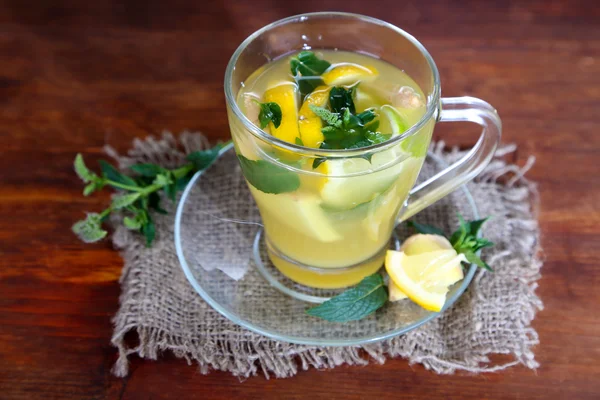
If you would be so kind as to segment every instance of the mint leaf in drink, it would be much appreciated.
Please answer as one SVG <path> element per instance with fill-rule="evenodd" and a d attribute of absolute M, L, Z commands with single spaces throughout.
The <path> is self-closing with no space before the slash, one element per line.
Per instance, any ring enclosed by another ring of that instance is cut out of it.
<path fill-rule="evenodd" d="M 382 143 L 390 139 L 391 138 L 391 134 L 385 134 L 378 132 L 372 132 L 368 131 L 366 134 L 366 138 L 370 143 L 371 144 L 375 144 Z"/>
<path fill-rule="evenodd" d="M 347 89 L 341 86 L 332 87 L 329 94 L 329 102 L 331 111 L 341 115 L 344 113 L 344 109 L 348 109 L 352 114 L 356 114 L 355 104 L 353 99 L 355 92 L 356 85 L 349 89 Z"/>
<path fill-rule="evenodd" d="M 318 168 L 321 164 L 327 160 L 327 158 L 325 157 L 314 158 L 312 168 L 314 169 Z"/>
<path fill-rule="evenodd" d="M 257 101 L 255 102 L 260 106 L 259 123 L 262 130 L 267 126 L 269 122 L 272 122 L 275 128 L 278 128 L 280 126 L 282 119 L 282 112 L 280 107 L 277 103 L 273 102 L 261 103 Z"/>
<path fill-rule="evenodd" d="M 276 194 L 296 191 L 300 185 L 300 179 L 297 174 L 284 168 L 263 160 L 250 160 L 241 155 L 237 155 L 245 177 L 249 183 L 257 189 L 265 193 Z"/>
<path fill-rule="evenodd" d="M 295 144 L 300 146 L 304 146 L 304 144 L 301 138 L 300 137 L 296 137 L 295 140 Z"/>
<path fill-rule="evenodd" d="M 340 128 L 342 126 L 343 122 L 338 114 L 330 111 L 325 108 L 317 106 L 313 104 L 309 104 L 309 107 L 314 114 L 320 118 L 327 124 L 332 127 Z"/>
<path fill-rule="evenodd" d="M 97 213 L 88 213 L 88 214 L 85 220 L 81 220 L 77 222 L 72 226 L 72 230 L 79 238 L 81 240 L 86 243 L 91 243 L 96 242 L 102 239 L 107 235 L 107 231 L 103 230 L 101 227 L 102 219 L 102 215 Z"/>
<path fill-rule="evenodd" d="M 321 76 L 331 65 L 328 61 L 320 59 L 312 51 L 300 51 L 296 57 L 292 58 L 290 62 L 291 72 L 293 76 L 297 76 L 299 74 L 305 77 L 312 76 Z"/>
<path fill-rule="evenodd" d="M 332 65 L 330 63 L 317 57 L 312 51 L 301 51 L 297 56 L 292 58 L 290 61 L 291 72 L 299 86 L 301 97 L 301 101 L 316 88 L 324 84 L 323 80 L 319 77 Z"/>
<path fill-rule="evenodd" d="M 378 116 L 373 110 L 366 110 L 356 115 L 353 97 L 355 92 L 355 87 L 348 89 L 340 86 L 331 88 L 329 95 L 329 109 L 312 105 L 310 107 L 314 114 L 322 120 L 325 126 L 321 129 L 324 139 L 320 147 L 322 149 L 356 149 L 384 142 L 392 136 L 378 132 L 379 121 L 374 119 Z M 371 160 L 371 154 L 359 157 Z"/>
<path fill-rule="evenodd" d="M 414 221 L 407 221 L 407 226 L 414 228 L 416 232 L 423 234 L 432 234 L 436 235 L 445 236 L 444 232 L 440 229 L 436 227 L 429 225 L 418 223 Z"/>
<path fill-rule="evenodd" d="M 388 293 L 384 282 L 380 274 L 376 273 L 365 278 L 356 286 L 347 290 L 342 293 L 319 305 L 306 310 L 307 315 L 318 317 L 331 322 L 346 322 L 361 319 L 369 315 L 384 305 L 388 298 Z"/>

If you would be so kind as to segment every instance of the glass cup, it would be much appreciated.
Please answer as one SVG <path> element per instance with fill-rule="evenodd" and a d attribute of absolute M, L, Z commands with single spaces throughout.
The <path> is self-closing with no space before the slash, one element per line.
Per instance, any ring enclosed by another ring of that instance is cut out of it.
<path fill-rule="evenodd" d="M 440 78 L 436 65 L 427 50 L 413 37 L 399 28 L 380 20 L 360 15 L 334 12 L 322 12 L 294 16 L 269 24 L 251 35 L 235 51 L 226 69 L 225 90 L 230 130 L 242 171 L 259 209 L 264 226 L 266 245 L 270 260 L 285 275 L 298 283 L 317 288 L 339 288 L 355 284 L 381 267 L 395 226 L 445 196 L 480 173 L 493 156 L 501 136 L 501 122 L 494 108 L 484 101 L 473 97 L 441 98 Z M 358 149 L 346 150 L 326 150 L 310 148 L 283 141 L 261 130 L 245 116 L 237 102 L 238 92 L 252 73 L 269 62 L 292 53 L 309 49 L 336 49 L 367 54 L 381 59 L 403 70 L 419 85 L 426 97 L 427 109 L 421 120 L 402 134 L 382 143 Z M 434 126 L 437 121 L 469 121 L 480 125 L 483 129 L 479 140 L 468 154 L 427 181 L 413 188 L 427 152 Z"/>

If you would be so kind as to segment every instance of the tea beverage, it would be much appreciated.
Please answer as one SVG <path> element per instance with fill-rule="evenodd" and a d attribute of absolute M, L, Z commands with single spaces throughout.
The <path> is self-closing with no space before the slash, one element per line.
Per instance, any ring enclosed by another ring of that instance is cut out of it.
<path fill-rule="evenodd" d="M 262 217 L 270 260 L 286 276 L 308 286 L 328 288 L 352 285 L 379 269 L 400 209 L 414 184 L 425 157 L 434 124 L 432 119 L 415 133 L 384 151 L 365 152 L 353 157 L 302 157 L 292 151 L 265 144 L 236 129 L 236 124 L 230 121 L 235 148 L 244 174 Z M 264 65 L 247 78 L 237 96 L 237 104 L 249 120 L 277 139 L 303 147 L 327 150 L 359 149 L 383 142 L 400 135 L 421 120 L 426 110 L 426 98 L 414 80 L 399 68 L 369 55 L 335 50 L 312 50 L 287 55 Z"/>

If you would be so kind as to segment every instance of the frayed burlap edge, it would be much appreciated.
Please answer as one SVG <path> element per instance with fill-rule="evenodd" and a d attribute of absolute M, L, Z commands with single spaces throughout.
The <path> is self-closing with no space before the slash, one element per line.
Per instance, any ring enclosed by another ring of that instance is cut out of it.
<path fill-rule="evenodd" d="M 523 301 L 524 312 L 514 322 L 523 335 L 521 346 L 500 351 L 513 357 L 512 361 L 490 365 L 489 354 L 498 353 L 498 349 L 480 350 L 477 355 L 464 354 L 449 360 L 430 355 L 415 354 L 415 349 L 406 347 L 406 343 L 396 338 L 369 345 L 340 347 L 318 347 L 277 342 L 249 331 L 234 332 L 225 339 L 204 338 L 193 343 L 160 329 L 140 325 L 135 321 L 128 321 L 120 310 L 113 320 L 115 327 L 111 342 L 118 349 L 119 357 L 113 368 L 113 374 L 123 377 L 128 373 L 129 355 L 136 354 L 140 357 L 156 360 L 161 352 L 171 351 L 175 356 L 186 359 L 188 363 L 197 362 L 201 373 L 208 373 L 211 369 L 228 371 L 242 379 L 262 372 L 267 379 L 272 375 L 276 377 L 289 377 L 295 375 L 299 369 L 305 370 L 311 367 L 322 369 L 343 365 L 366 365 L 371 361 L 383 364 L 387 357 L 404 357 L 410 364 L 419 363 L 438 373 L 449 374 L 460 370 L 475 373 L 499 371 L 520 364 L 533 370 L 539 366 L 531 349 L 539 343 L 538 334 L 530 325 L 537 311 L 543 308 L 542 302 L 535 293 L 542 263 L 537 219 L 538 197 L 537 187 L 524 176 L 534 163 L 534 157 L 530 157 L 524 167 L 505 162 L 502 157 L 516 150 L 516 145 L 505 145 L 498 150 L 495 157 L 477 180 L 496 184 L 502 178 L 504 188 L 502 196 L 514 219 L 512 223 L 515 240 L 520 239 L 521 252 L 533 255 L 527 276 L 515 277 L 525 283 L 526 291 Z M 136 139 L 127 156 L 119 156 L 115 150 L 108 146 L 104 150 L 118 161 L 122 168 L 140 161 L 156 163 L 166 166 L 175 166 L 183 162 L 187 153 L 207 147 L 209 142 L 202 134 L 183 132 L 177 141 L 172 134 L 165 132 L 160 139 L 150 137 L 145 140 Z M 127 260 L 134 254 L 141 242 L 131 243 L 123 230 L 118 228 L 113 236 L 114 245 L 121 249 L 125 264 L 120 281 L 123 287 L 122 296 L 126 293 L 127 281 L 136 278 L 129 276 Z M 431 150 L 436 155 L 451 159 L 453 154 L 459 157 L 459 150 L 453 149 L 447 154 L 443 141 L 432 145 Z M 125 335 L 130 332 L 136 333 L 140 344 L 130 348 L 125 342 Z M 507 256 L 501 252 L 488 262 L 493 265 L 495 259 Z M 482 278 L 484 272 L 480 271 L 475 277 L 475 282 Z"/>

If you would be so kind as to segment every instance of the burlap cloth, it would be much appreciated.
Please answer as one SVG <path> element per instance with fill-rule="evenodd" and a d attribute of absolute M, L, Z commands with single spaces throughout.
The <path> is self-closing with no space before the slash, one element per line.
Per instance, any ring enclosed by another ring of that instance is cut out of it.
<path fill-rule="evenodd" d="M 177 259 L 173 238 L 174 204 L 167 216 L 156 216 L 157 238 L 152 248 L 146 248 L 142 238 L 117 224 L 113 239 L 114 245 L 121 250 L 125 263 L 120 281 L 122 288 L 120 307 L 114 319 L 113 345 L 118 348 L 119 357 L 112 371 L 119 377 L 128 374 L 128 356 L 134 353 L 143 358 L 156 359 L 163 351 L 169 351 L 191 363 L 196 362 L 203 374 L 213 369 L 228 371 L 238 377 L 247 377 L 262 372 L 265 376 L 288 377 L 310 367 L 329 368 L 344 364 L 365 365 L 372 361 L 383 363 L 387 357 L 404 357 L 411 363 L 420 363 L 439 374 L 463 370 L 477 373 L 501 370 L 519 364 L 532 368 L 538 367 L 531 348 L 540 342 L 531 322 L 542 303 L 535 293 L 542 263 L 540 257 L 538 224 L 535 217 L 536 194 L 535 185 L 522 176 L 533 163 L 533 158 L 522 168 L 502 161 L 503 156 L 515 150 L 515 146 L 504 146 L 476 182 L 468 184 L 482 216 L 493 215 L 493 219 L 484 228 L 484 235 L 497 245 L 485 254 L 486 261 L 495 269 L 494 273 L 478 272 L 467 291 L 452 308 L 436 319 L 402 336 L 374 344 L 346 347 L 321 347 L 278 342 L 244 329 L 226 319 L 204 302 L 187 281 Z M 166 132 L 159 141 L 151 137 L 144 141 L 136 140 L 127 156 L 119 156 L 111 147 L 105 150 L 117 160 L 122 168 L 136 162 L 152 162 L 171 167 L 181 164 L 186 153 L 208 146 L 205 138 L 199 134 L 183 133 L 178 140 Z M 450 164 L 463 154 L 455 150 L 446 152 L 441 142 L 430 149 Z M 493 365 L 487 357 L 492 354 L 508 354 L 512 360 Z M 132 330 L 139 338 L 135 345 L 128 345 L 124 337 Z"/>

